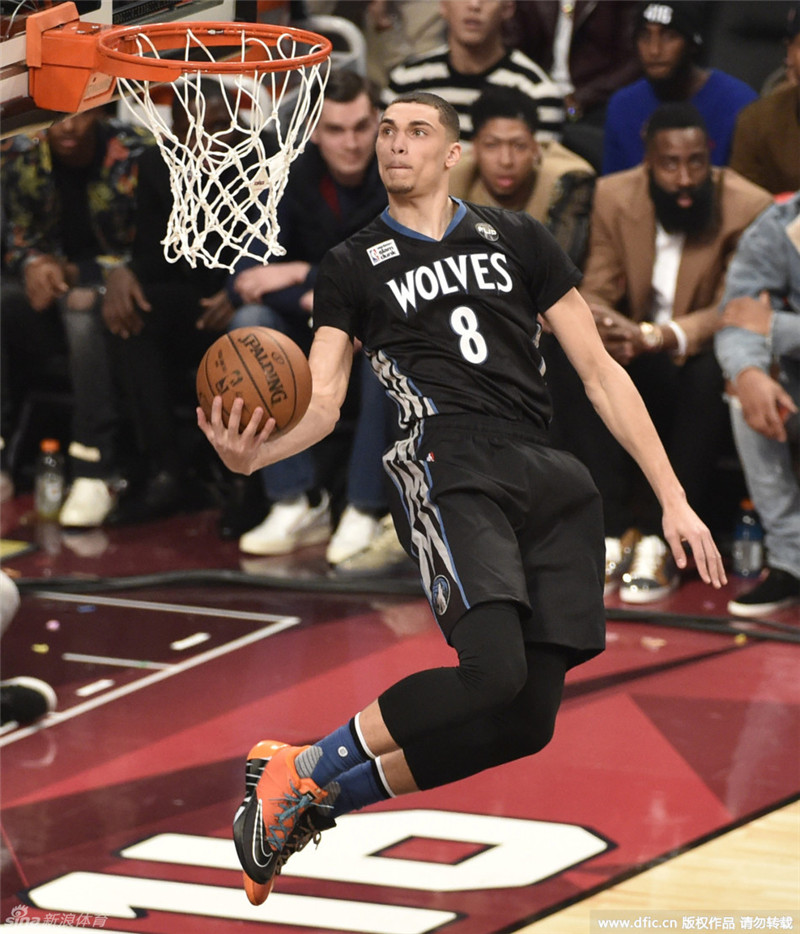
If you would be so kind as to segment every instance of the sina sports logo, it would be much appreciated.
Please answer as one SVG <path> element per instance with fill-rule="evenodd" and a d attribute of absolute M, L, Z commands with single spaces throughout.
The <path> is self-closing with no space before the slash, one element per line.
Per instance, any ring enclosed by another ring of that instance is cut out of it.
<path fill-rule="evenodd" d="M 475 228 L 479 235 L 485 239 L 492 242 L 497 241 L 499 238 L 498 232 L 489 223 L 480 222 L 475 225 Z"/>
<path fill-rule="evenodd" d="M 431 590 L 431 601 L 434 609 L 437 616 L 442 616 L 448 608 L 450 596 L 450 585 L 448 579 L 441 575 L 438 575 L 433 582 Z"/>

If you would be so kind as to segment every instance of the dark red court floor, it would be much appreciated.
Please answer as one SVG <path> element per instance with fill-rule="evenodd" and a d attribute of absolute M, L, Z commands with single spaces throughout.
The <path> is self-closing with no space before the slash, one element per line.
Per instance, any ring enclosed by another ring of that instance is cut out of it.
<path fill-rule="evenodd" d="M 23 496 L 3 510 L 4 567 L 21 580 L 22 606 L 3 640 L 3 677 L 22 674 L 46 678 L 57 690 L 59 709 L 37 727 L 2 732 L 2 920 L 39 920 L 41 931 L 71 924 L 123 932 L 338 931 L 412 934 L 445 928 L 453 934 L 509 932 L 716 834 L 796 797 L 800 788 L 800 687 L 796 678 L 800 613 L 787 610 L 766 625 L 732 624 L 723 608 L 741 580 L 717 594 L 690 575 L 668 602 L 634 613 L 609 602 L 608 651 L 571 673 L 554 740 L 541 754 L 434 791 L 398 799 L 342 819 L 319 845 L 293 857 L 267 904 L 256 910 L 244 898 L 229 825 L 242 794 L 244 755 L 260 737 L 308 743 L 338 725 L 397 678 L 420 667 L 453 663 L 408 567 L 389 577 L 340 584 L 326 576 L 321 547 L 284 559 L 241 560 L 235 545 L 218 540 L 213 510 L 141 526 L 71 535 L 27 521 Z M 39 540 L 37 550 L 8 554 L 14 543 Z"/>

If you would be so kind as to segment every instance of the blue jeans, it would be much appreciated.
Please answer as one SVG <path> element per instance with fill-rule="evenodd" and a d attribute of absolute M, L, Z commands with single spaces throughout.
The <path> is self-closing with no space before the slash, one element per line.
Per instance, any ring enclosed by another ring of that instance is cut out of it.
<path fill-rule="evenodd" d="M 119 425 L 118 400 L 106 343 L 107 330 L 102 318 L 99 295 L 91 290 L 91 284 L 69 292 L 42 312 L 35 312 L 28 303 L 23 286 L 9 275 L 2 283 L 3 391 L 17 397 L 12 405 L 5 399 L 4 417 L 17 417 L 26 392 L 38 381 L 48 382 L 60 369 L 54 362 L 66 352 L 67 372 L 72 405 L 71 423 L 68 430 L 69 442 L 80 444 L 91 459 L 70 455 L 70 472 L 73 477 L 111 478 L 117 466 L 116 447 Z"/>
<path fill-rule="evenodd" d="M 730 399 L 730 408 L 732 428 L 737 449 L 744 472 L 747 487 L 765 530 L 765 544 L 768 554 L 768 565 L 800 577 L 800 482 L 794 472 L 790 444 L 768 439 L 748 426 L 743 416 L 740 404 L 737 399 Z M 791 378 L 784 374 L 781 381 L 794 400 L 800 404 L 800 373 L 796 369 Z M 787 431 L 796 441 L 800 435 L 800 415 L 794 415 L 787 424 Z"/>
<path fill-rule="evenodd" d="M 95 293 L 92 303 L 87 307 L 75 307 L 73 300 L 74 289 L 57 302 L 66 335 L 73 396 L 72 441 L 99 453 L 99 461 L 87 460 L 75 455 L 72 445 L 69 451 L 72 476 L 109 478 L 116 461 L 116 438 L 119 426 L 119 404 L 110 365 L 107 341 L 108 333 L 101 315 L 101 302 L 99 294 Z"/>
<path fill-rule="evenodd" d="M 388 446 L 391 411 L 389 400 L 365 356 L 360 354 L 354 361 L 352 379 L 359 379 L 359 412 L 348 466 L 347 503 L 364 511 L 389 512 L 382 461 L 382 455 Z M 313 489 L 318 484 L 315 457 L 310 449 L 264 468 L 259 473 L 267 496 L 271 502 L 294 498 Z M 229 329 L 247 326 L 264 326 L 280 331 L 293 339 L 308 354 L 313 334 L 304 314 L 283 314 L 266 305 L 251 304 L 240 307 L 229 324 Z"/>

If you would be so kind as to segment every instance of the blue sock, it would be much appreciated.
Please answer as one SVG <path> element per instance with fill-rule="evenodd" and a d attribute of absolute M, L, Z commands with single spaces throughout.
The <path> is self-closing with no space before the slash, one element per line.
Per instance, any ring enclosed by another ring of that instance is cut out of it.
<path fill-rule="evenodd" d="M 310 777 L 318 786 L 323 787 L 335 779 L 342 773 L 352 769 L 357 765 L 370 761 L 372 757 L 359 738 L 355 718 L 353 719 L 298 755 L 295 764 L 299 775 Z"/>
<path fill-rule="evenodd" d="M 393 796 L 381 776 L 378 760 L 369 760 L 340 775 L 333 784 L 339 788 L 328 815 L 333 818 L 340 816 L 387 799 Z"/>

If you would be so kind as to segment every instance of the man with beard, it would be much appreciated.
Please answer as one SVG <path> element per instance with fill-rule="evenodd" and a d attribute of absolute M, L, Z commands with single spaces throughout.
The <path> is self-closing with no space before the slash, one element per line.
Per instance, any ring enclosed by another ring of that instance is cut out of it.
<path fill-rule="evenodd" d="M 100 307 L 107 272 L 125 260 L 134 239 L 139 155 L 154 144 L 150 134 L 95 109 L 63 117 L 38 134 L 14 136 L 3 144 L 0 164 L 4 229 L 2 300 L 2 345 L 5 431 L 9 429 L 9 418 L 23 426 L 22 413 L 15 409 L 34 385 L 47 386 L 60 372 L 64 355 L 72 402 L 67 451 L 71 488 L 58 516 L 62 527 L 83 528 L 101 526 L 114 503 L 114 494 L 120 483 L 122 444 L 116 386 L 105 343 Z M 15 404 L 7 412 L 9 396 Z"/>
<path fill-rule="evenodd" d="M 718 304 L 723 291 L 726 268 L 743 230 L 772 202 L 768 193 L 727 168 L 710 167 L 710 141 L 701 115 L 688 103 L 663 104 L 652 116 L 645 131 L 645 156 L 642 166 L 598 180 L 591 217 L 589 249 L 581 291 L 592 309 L 603 341 L 611 356 L 624 365 L 644 398 L 681 483 L 704 521 L 711 519 L 714 472 L 725 441 L 729 440 L 727 414 L 722 399 L 723 379 L 713 351 L 713 337 L 719 325 Z M 548 357 L 548 379 L 555 404 L 554 426 L 562 443 L 586 462 L 603 496 L 607 541 L 607 593 L 621 584 L 620 595 L 625 602 L 645 603 L 665 597 L 678 583 L 675 567 L 658 532 L 657 503 L 641 487 L 641 478 L 630 459 L 601 424 L 575 385 L 571 369 L 551 353 Z"/>
<path fill-rule="evenodd" d="M 660 103 L 685 101 L 693 104 L 704 117 L 711 142 L 711 163 L 721 166 L 728 164 L 732 139 L 737 116 L 742 108 L 757 98 L 756 92 L 744 82 L 720 70 L 700 67 L 698 57 L 703 45 L 701 4 L 683 0 L 675 2 L 641 3 L 634 46 L 645 77 L 615 92 L 609 102 L 604 132 L 602 175 L 620 171 L 639 165 L 643 156 L 642 128 Z"/>

